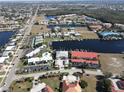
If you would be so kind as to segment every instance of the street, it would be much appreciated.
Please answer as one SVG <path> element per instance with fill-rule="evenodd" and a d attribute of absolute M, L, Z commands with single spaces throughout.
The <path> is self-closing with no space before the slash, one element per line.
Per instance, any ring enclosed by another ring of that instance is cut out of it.
<path fill-rule="evenodd" d="M 78 72 L 82 73 L 82 70 L 80 69 L 73 69 L 65 70 L 61 69 L 63 70 L 56 70 L 43 72 L 41 73 L 42 72 L 29 74 L 23 75 L 18 75 L 14 78 L 17 79 L 18 79 L 18 80 L 22 78 L 31 77 L 38 77 L 47 73 L 51 73 L 52 71 L 52 73 L 63 72 L 68 72 L 70 74 L 74 74 L 72 73 Z M 85 73 L 85 74 L 96 75 L 103 75 L 103 73 L 101 72 L 93 71 L 84 69 Z"/>
<path fill-rule="evenodd" d="M 36 18 L 39 7 L 39 5 L 36 10 L 35 14 L 32 18 L 30 24 L 27 25 L 23 28 L 27 28 L 21 41 L 20 40 L 20 44 L 16 50 L 15 54 L 13 56 L 12 60 L 9 65 L 3 78 L 1 82 L 1 86 L 0 91 L 4 91 L 8 90 L 9 87 L 14 79 L 16 75 L 15 76 L 16 68 L 20 60 L 19 58 L 22 56 L 23 52 L 24 51 L 20 49 L 22 44 L 23 44 L 24 41 L 28 34 L 29 35 L 30 34 L 32 27 L 34 23 L 35 18 Z M 12 64 L 14 64 L 13 68 L 12 66 L 11 68 Z"/>

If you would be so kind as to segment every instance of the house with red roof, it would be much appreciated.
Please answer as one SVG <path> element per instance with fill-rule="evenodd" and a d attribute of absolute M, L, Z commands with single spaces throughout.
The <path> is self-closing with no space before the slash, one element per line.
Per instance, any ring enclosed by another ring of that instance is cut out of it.
<path fill-rule="evenodd" d="M 43 92 L 54 92 L 52 88 L 50 86 L 46 85 L 47 86 L 43 88 L 42 91 Z"/>
<path fill-rule="evenodd" d="M 69 75 L 67 76 L 63 76 L 63 80 L 62 89 L 63 92 L 81 92 L 82 90 L 79 84 L 79 77 L 73 76 L 74 75 Z"/>
<path fill-rule="evenodd" d="M 98 58 L 98 54 L 94 52 L 90 52 L 78 51 L 71 51 L 70 54 L 71 57 L 70 60 L 72 67 L 84 67 L 95 68 L 95 69 L 100 67 L 99 61 Z"/>
<path fill-rule="evenodd" d="M 124 92 L 124 80 L 116 79 L 110 79 L 112 84 L 111 89 L 112 92 Z"/>

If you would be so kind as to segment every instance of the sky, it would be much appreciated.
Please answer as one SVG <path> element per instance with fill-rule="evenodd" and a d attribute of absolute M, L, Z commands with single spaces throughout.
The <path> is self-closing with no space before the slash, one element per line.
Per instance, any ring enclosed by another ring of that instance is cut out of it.
<path fill-rule="evenodd" d="M 1 1 L 69 1 L 69 0 L 0 0 Z M 75 0 L 71 0 L 70 1 L 74 1 Z"/>
<path fill-rule="evenodd" d="M 117 1 L 115 2 L 120 1 L 124 1 L 124 0 L 0 0 L 1 1 Z"/>
<path fill-rule="evenodd" d="M 0 0 L 0 1 L 77 1 L 77 0 Z M 80 0 L 80 1 L 88 1 L 88 0 Z M 95 0 L 93 0 L 94 2 Z M 79 0 L 78 0 L 79 1 Z M 100 1 L 100 0 L 99 0 Z"/>

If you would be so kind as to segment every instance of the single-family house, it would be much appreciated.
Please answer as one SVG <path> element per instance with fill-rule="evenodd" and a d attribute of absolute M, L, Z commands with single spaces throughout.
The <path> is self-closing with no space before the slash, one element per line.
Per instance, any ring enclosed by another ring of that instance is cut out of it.
<path fill-rule="evenodd" d="M 8 60 L 8 57 L 0 57 L 0 64 L 3 64 L 4 63 L 7 58 Z"/>
<path fill-rule="evenodd" d="M 114 92 L 124 92 L 124 80 L 116 79 L 110 79 L 111 81 L 111 91 Z"/>
<path fill-rule="evenodd" d="M 62 83 L 63 81 L 62 86 L 62 91 L 65 92 L 81 92 L 82 90 L 79 84 L 80 79 L 78 79 L 80 78 L 72 75 L 67 75 L 69 76 L 63 76 L 63 78 Z"/>

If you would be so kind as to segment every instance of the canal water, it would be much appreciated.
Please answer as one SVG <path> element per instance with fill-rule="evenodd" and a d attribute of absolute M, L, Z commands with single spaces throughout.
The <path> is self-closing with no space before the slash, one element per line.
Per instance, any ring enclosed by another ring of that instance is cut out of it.
<path fill-rule="evenodd" d="M 46 16 L 46 19 L 49 20 L 53 18 L 56 18 L 56 16 L 53 16 L 49 15 L 51 16 Z"/>
<path fill-rule="evenodd" d="M 0 47 L 5 45 L 5 44 L 9 42 L 9 40 L 12 36 L 13 35 L 16 33 L 12 31 L 6 31 L 4 32 L 0 32 Z"/>
<path fill-rule="evenodd" d="M 56 50 L 75 50 L 77 49 L 82 50 L 86 50 L 91 52 L 106 53 L 124 53 L 124 40 L 109 41 L 95 40 L 84 40 L 80 41 L 74 40 L 76 41 L 58 41 L 52 42 L 52 48 Z"/>
<path fill-rule="evenodd" d="M 73 28 L 78 27 L 85 27 L 87 25 L 83 24 L 67 24 L 69 25 L 65 24 L 59 24 L 61 25 L 57 24 L 59 25 L 48 25 L 47 27 L 51 29 L 57 26 L 61 27 L 62 28 L 68 28 L 75 27 Z"/>

